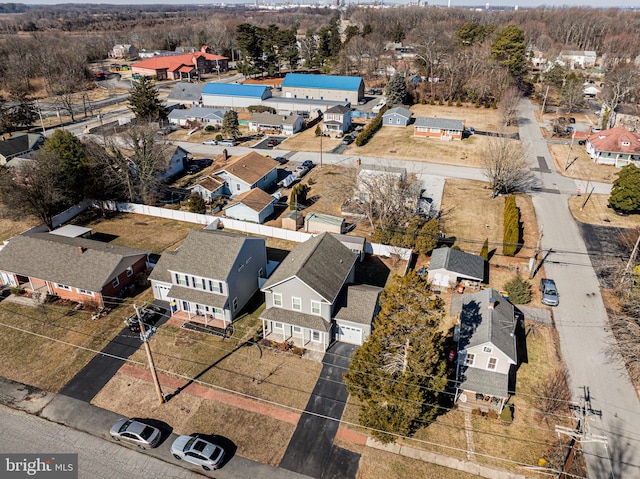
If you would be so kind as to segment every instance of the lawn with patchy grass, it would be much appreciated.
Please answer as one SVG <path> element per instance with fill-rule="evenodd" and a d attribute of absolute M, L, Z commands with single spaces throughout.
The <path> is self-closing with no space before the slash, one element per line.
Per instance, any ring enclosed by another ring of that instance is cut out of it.
<path fill-rule="evenodd" d="M 53 305 L 31 307 L 9 302 L 5 300 L 0 305 L 0 375 L 5 377 L 50 391 L 57 392 L 95 356 L 94 352 L 102 349 L 123 327 L 123 309 L 118 309 L 97 321 L 91 320 L 91 313 L 87 311 L 76 311 L 71 308 Z"/>
<path fill-rule="evenodd" d="M 6 240 L 12 237 L 40 224 L 41 222 L 38 218 L 30 216 L 19 220 L 10 219 L 8 218 L 0 217 L 0 241 Z"/>
<path fill-rule="evenodd" d="M 548 143 L 548 147 L 556 166 L 557 171 L 563 175 L 572 178 L 598 182 L 611 183 L 616 179 L 616 175 L 619 169 L 614 166 L 608 165 L 599 165 L 595 164 L 586 151 L 584 146 L 580 146 L 576 140 L 572 148 L 570 144 L 554 144 Z"/>
<path fill-rule="evenodd" d="M 574 195 L 569 198 L 569 207 L 571 212 L 575 219 L 583 223 L 624 228 L 637 228 L 640 224 L 640 214 L 630 214 L 625 216 L 616 214 L 613 209 L 608 207 L 609 195 L 599 194 L 594 194 L 589 197 L 585 205 L 586 195 L 576 196 Z"/>

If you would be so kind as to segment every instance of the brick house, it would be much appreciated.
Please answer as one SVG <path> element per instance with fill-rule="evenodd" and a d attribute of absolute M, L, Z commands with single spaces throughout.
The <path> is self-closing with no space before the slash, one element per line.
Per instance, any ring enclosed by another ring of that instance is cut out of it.
<path fill-rule="evenodd" d="M 442 140 L 461 140 L 463 135 L 464 127 L 464 122 L 460 120 L 429 117 L 417 117 L 414 126 L 414 136 L 419 137 L 423 137 L 438 138 Z"/>

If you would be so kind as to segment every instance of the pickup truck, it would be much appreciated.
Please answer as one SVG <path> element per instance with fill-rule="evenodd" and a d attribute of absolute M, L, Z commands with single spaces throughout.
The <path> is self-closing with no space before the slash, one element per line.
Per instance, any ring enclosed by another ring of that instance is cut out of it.
<path fill-rule="evenodd" d="M 557 306 L 559 303 L 559 295 L 554 281 L 550 279 L 546 278 L 541 278 L 539 288 L 542 293 L 542 303 L 546 305 L 553 306 Z"/>

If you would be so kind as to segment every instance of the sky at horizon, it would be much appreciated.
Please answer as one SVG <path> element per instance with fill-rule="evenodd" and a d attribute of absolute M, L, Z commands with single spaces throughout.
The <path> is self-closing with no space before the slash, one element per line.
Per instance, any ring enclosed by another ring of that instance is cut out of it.
<path fill-rule="evenodd" d="M 614 0 L 606 5 L 594 5 L 594 1 L 582 0 L 562 0 L 558 1 L 550 0 L 495 0 L 491 1 L 471 0 L 450 0 L 451 6 L 463 7 L 474 6 L 484 6 L 487 2 L 491 6 L 531 8 L 541 6 L 551 6 L 555 7 L 566 6 L 576 6 L 606 8 L 640 8 L 640 0 Z M 22 3 L 30 5 L 49 5 L 71 3 L 108 4 L 115 5 L 157 4 L 166 5 L 176 4 L 175 0 L 65 0 L 13 0 L 13 3 Z M 209 5 L 248 3 L 256 3 L 252 0 L 207 0 L 203 1 L 191 0 L 185 0 L 182 5 L 194 4 Z M 322 4 L 332 4 L 333 0 L 299 0 L 305 4 L 317 3 Z M 448 5 L 448 0 L 426 0 L 429 5 L 444 6 Z M 413 2 L 417 0 L 385 0 L 385 3 L 404 3 Z M 259 0 L 260 3 L 284 3 L 284 0 Z M 358 0 L 346 0 L 348 4 L 359 3 Z M 288 0 L 292 3 L 296 3 L 296 0 Z M 373 3 L 365 0 L 361 3 Z M 10 3 L 1 0 L 0 3 Z"/>

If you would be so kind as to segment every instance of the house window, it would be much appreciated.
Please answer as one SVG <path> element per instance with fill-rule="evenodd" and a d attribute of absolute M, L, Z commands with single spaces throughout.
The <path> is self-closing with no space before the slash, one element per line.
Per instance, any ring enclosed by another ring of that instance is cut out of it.
<path fill-rule="evenodd" d="M 237 184 L 237 190 L 239 191 L 241 188 L 240 184 Z"/>
<path fill-rule="evenodd" d="M 321 313 L 321 306 L 320 302 L 311 300 L 311 313 L 316 315 L 320 315 Z"/>
<path fill-rule="evenodd" d="M 222 283 L 218 281 L 215 281 L 209 280 L 209 290 L 213 292 L 221 294 L 222 292 Z"/>
<path fill-rule="evenodd" d="M 312 331 L 311 334 L 311 341 L 318 342 L 320 341 L 320 332 L 318 331 Z"/>
<path fill-rule="evenodd" d="M 272 297 L 273 301 L 273 306 L 276 307 L 282 307 L 283 305 L 282 294 L 280 293 L 273 293 Z"/>
<path fill-rule="evenodd" d="M 112 285 L 112 287 L 115 288 L 119 286 L 120 282 L 119 283 L 119 278 L 117 277 L 113 280 Z"/>
<path fill-rule="evenodd" d="M 630 146 L 630 142 L 628 141 L 623 141 L 622 144 L 622 146 Z"/>
<path fill-rule="evenodd" d="M 126 269 L 126 273 L 127 277 L 131 277 L 134 273 L 133 267 L 129 267 Z"/>
<path fill-rule="evenodd" d="M 292 309 L 296 311 L 301 311 L 302 309 L 302 307 L 301 298 L 297 297 L 292 297 Z"/>
<path fill-rule="evenodd" d="M 89 296 L 93 297 L 94 295 L 95 294 L 91 291 L 86 290 L 78 288 L 78 292 L 83 295 Z"/>
<path fill-rule="evenodd" d="M 56 288 L 59 289 L 69 291 L 71 291 L 71 287 L 67 285 L 56 283 Z"/>
<path fill-rule="evenodd" d="M 475 354 L 471 353 L 467 353 L 465 361 L 465 365 L 470 366 L 474 366 Z"/>
<path fill-rule="evenodd" d="M 497 358 L 493 357 L 489 358 L 487 369 L 490 370 L 495 370 L 497 365 Z"/>
<path fill-rule="evenodd" d="M 239 298 L 235 297 L 232 303 L 233 311 L 236 311 L 238 307 L 238 299 Z"/>
<path fill-rule="evenodd" d="M 492 353 L 492 347 L 488 346 L 484 346 L 483 348 L 483 352 L 488 353 Z"/>
<path fill-rule="evenodd" d="M 213 313 L 216 318 L 223 318 L 224 316 L 223 310 L 222 308 L 214 307 L 213 309 Z"/>
<path fill-rule="evenodd" d="M 279 322 L 275 322 L 274 325 L 274 330 L 283 330 L 283 323 Z"/>
<path fill-rule="evenodd" d="M 188 284 L 186 276 L 181 274 L 175 273 L 175 278 L 176 284 L 184 286 L 188 286 Z"/>
<path fill-rule="evenodd" d="M 293 333 L 296 334 L 300 335 L 302 332 L 302 331 L 301 327 L 297 326 L 293 326 Z"/>

